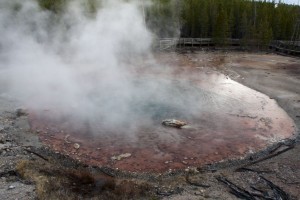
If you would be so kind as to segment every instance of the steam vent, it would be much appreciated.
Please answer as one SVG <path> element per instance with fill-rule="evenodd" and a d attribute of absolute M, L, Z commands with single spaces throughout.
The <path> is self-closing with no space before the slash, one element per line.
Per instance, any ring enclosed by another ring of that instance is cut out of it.
<path fill-rule="evenodd" d="M 156 90 L 156 97 L 151 100 L 143 102 L 133 102 L 134 112 L 144 112 L 144 117 L 139 117 L 132 120 L 128 118 L 128 123 L 118 124 L 110 129 L 99 121 L 92 129 L 89 123 L 75 123 L 68 120 L 68 116 L 58 119 L 54 117 L 60 113 L 54 109 L 48 109 L 38 114 L 33 111 L 30 115 L 31 127 L 39 133 L 41 140 L 55 151 L 72 157 L 86 164 L 109 167 L 129 172 L 164 172 L 174 170 L 185 169 L 189 167 L 200 167 L 204 165 L 231 160 L 241 159 L 266 148 L 271 145 L 287 138 L 293 137 L 295 130 L 294 123 L 289 117 L 277 104 L 274 100 L 265 95 L 240 84 L 219 73 L 191 68 L 175 70 L 175 73 L 165 73 L 157 74 L 149 72 L 139 72 L 136 83 L 148 85 L 153 81 L 160 81 L 167 90 Z M 189 123 L 180 129 L 161 125 L 164 119 L 175 119 L 182 120 Z M 137 77 L 136 73 L 133 77 Z"/>

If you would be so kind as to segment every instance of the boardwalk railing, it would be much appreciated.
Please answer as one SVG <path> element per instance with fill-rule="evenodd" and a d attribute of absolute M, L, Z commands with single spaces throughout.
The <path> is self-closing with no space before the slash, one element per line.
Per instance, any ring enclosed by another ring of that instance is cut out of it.
<path fill-rule="evenodd" d="M 162 50 L 175 50 L 176 48 L 191 47 L 211 47 L 216 46 L 216 42 L 211 38 L 162 38 L 158 40 L 157 44 L 159 44 L 159 49 Z M 269 48 L 282 53 L 297 55 L 300 55 L 300 41 L 294 41 L 292 42 L 288 41 L 284 41 L 274 40 L 276 41 L 272 41 L 269 45 Z M 242 46 L 243 40 L 239 39 L 232 39 L 228 38 L 223 42 L 228 46 L 235 46 L 239 47 Z M 257 46 L 259 42 L 255 41 L 247 41 L 247 45 L 250 46 Z"/>
<path fill-rule="evenodd" d="M 300 41 L 292 41 L 294 42 L 288 41 L 283 41 L 275 40 L 277 41 L 272 41 L 270 44 L 270 48 L 276 51 L 287 54 L 293 55 L 300 56 Z"/>
<path fill-rule="evenodd" d="M 182 47 L 190 47 L 209 46 L 215 46 L 215 41 L 211 38 L 163 38 L 159 39 L 159 49 L 162 50 L 172 50 L 176 48 L 177 47 L 181 48 Z M 229 46 L 239 46 L 241 45 L 241 41 L 238 39 L 226 39 L 225 43 Z"/>

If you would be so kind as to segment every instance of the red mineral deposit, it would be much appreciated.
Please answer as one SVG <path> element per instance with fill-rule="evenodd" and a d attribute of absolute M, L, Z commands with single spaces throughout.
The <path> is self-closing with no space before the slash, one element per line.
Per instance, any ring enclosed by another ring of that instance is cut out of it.
<path fill-rule="evenodd" d="M 102 128 L 101 122 L 92 131 L 88 123 L 79 123 L 69 120 L 68 116 L 61 117 L 59 111 L 54 108 L 37 112 L 33 111 L 29 116 L 32 130 L 39 130 L 39 136 L 42 142 L 49 146 L 54 150 L 90 165 L 103 166 L 130 172 L 165 172 L 170 169 L 175 170 L 191 167 L 200 167 L 204 165 L 225 161 L 231 159 L 239 159 L 262 150 L 273 144 L 288 138 L 294 137 L 295 127 L 290 117 L 277 105 L 276 101 L 263 94 L 242 85 L 221 74 L 209 71 L 194 69 L 179 71 L 173 73 L 155 74 L 139 72 L 140 81 L 159 80 L 169 80 L 175 92 L 170 101 L 178 102 L 177 107 L 168 107 L 168 103 L 146 104 L 137 105 L 134 109 L 143 110 L 151 116 L 152 122 L 142 118 L 127 122 L 136 126 L 134 130 L 123 127 Z M 162 120 L 171 119 L 181 120 L 189 124 L 180 128 L 175 128 L 162 125 Z"/>

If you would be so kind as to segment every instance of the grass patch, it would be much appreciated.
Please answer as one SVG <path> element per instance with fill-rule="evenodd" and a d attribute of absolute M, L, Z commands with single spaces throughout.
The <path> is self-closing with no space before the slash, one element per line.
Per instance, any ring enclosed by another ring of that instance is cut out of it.
<path fill-rule="evenodd" d="M 16 169 L 20 176 L 24 179 L 35 183 L 38 199 L 64 199 L 68 200 L 75 199 L 112 199 L 110 200 L 119 199 L 137 199 L 154 196 L 151 193 L 151 186 L 145 183 L 139 183 L 129 180 L 117 179 L 106 175 L 102 173 L 92 173 L 85 169 L 80 169 L 68 168 L 61 166 L 57 163 L 41 161 L 34 161 L 22 160 L 18 162 Z"/>

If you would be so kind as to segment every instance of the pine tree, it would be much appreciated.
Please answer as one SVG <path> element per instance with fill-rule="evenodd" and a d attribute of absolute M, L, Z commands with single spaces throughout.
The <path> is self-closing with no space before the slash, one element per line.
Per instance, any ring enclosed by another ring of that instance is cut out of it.
<path fill-rule="evenodd" d="M 227 14 L 225 10 L 221 8 L 221 9 L 217 17 L 217 18 L 213 34 L 213 38 L 216 44 L 222 46 L 226 45 L 226 40 L 228 36 L 229 30 L 229 24 Z"/>
<path fill-rule="evenodd" d="M 197 37 L 206 38 L 207 38 L 209 34 L 209 17 L 207 5 L 206 1 L 201 1 L 201 2 L 200 6 L 201 4 L 200 17 L 199 15 L 200 19 L 201 32 L 200 35 Z"/>
<path fill-rule="evenodd" d="M 270 27 L 270 23 L 266 20 L 261 20 L 259 24 L 259 30 L 258 35 L 259 43 L 261 46 L 261 48 L 268 48 L 268 46 L 271 41 L 273 37 L 272 28 Z"/>
<path fill-rule="evenodd" d="M 240 28 L 240 35 L 242 40 L 241 42 L 242 46 L 247 46 L 250 38 L 250 28 L 248 22 L 248 18 L 247 13 L 248 12 L 244 11 L 242 16 Z"/>

